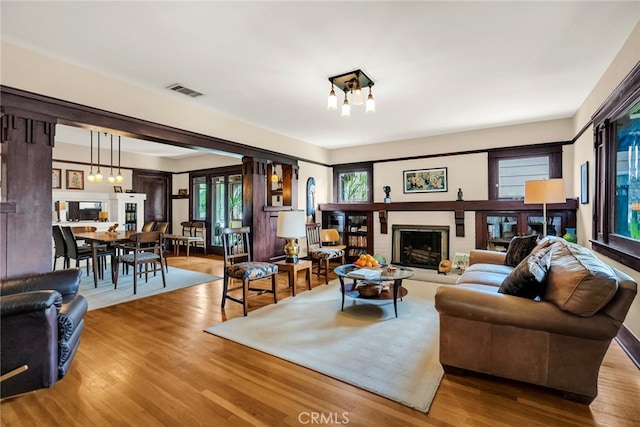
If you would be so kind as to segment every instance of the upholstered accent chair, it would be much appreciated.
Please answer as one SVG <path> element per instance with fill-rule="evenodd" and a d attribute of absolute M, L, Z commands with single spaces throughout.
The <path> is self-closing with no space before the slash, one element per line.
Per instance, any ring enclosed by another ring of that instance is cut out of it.
<path fill-rule="evenodd" d="M 0 335 L 1 345 L 0 369 L 3 379 L 0 389 L 3 398 L 51 386 L 66 375 L 80 343 L 80 337 L 84 327 L 83 317 L 87 310 L 87 300 L 78 293 L 81 273 L 79 267 L 38 274 L 33 274 L 0 280 L 0 304 L 2 331 Z"/>
<path fill-rule="evenodd" d="M 246 316 L 248 311 L 248 301 L 249 291 L 255 291 L 260 293 L 269 292 L 273 293 L 274 303 L 277 303 L 276 278 L 278 271 L 278 266 L 274 264 L 266 262 L 257 262 L 251 260 L 250 240 L 250 227 L 241 227 L 239 228 L 223 228 L 222 235 L 224 254 L 224 266 L 223 289 L 221 307 L 224 308 L 227 299 L 234 301 L 243 305 L 243 315 Z M 250 287 L 250 282 L 266 278 L 271 278 L 271 289 Z M 239 289 L 242 289 L 242 298 L 230 295 L 229 292 Z M 233 279 L 242 281 L 242 286 L 229 287 L 230 283 Z"/>
<path fill-rule="evenodd" d="M 330 261 L 333 259 L 339 259 L 343 265 L 346 263 L 345 258 L 345 245 L 341 245 L 339 241 L 340 237 L 336 229 L 322 229 L 320 223 L 311 223 L 306 225 L 307 251 L 308 256 L 314 261 L 317 260 L 317 269 L 316 274 L 320 276 L 324 275 L 325 279 L 325 284 L 328 284 L 328 276 Z"/>

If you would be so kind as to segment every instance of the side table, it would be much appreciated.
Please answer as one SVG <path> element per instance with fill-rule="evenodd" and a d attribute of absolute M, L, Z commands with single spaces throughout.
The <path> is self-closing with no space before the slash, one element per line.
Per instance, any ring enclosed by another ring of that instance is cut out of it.
<path fill-rule="evenodd" d="M 285 261 L 279 261 L 274 263 L 278 266 L 279 271 L 286 272 L 288 273 L 288 279 L 289 285 L 292 289 L 292 295 L 295 296 L 296 288 L 297 276 L 297 272 L 303 270 L 307 271 L 306 275 L 308 288 L 310 291 L 312 288 L 311 282 L 312 266 L 313 265 L 312 261 L 306 260 L 300 260 L 296 263 L 289 263 Z"/>

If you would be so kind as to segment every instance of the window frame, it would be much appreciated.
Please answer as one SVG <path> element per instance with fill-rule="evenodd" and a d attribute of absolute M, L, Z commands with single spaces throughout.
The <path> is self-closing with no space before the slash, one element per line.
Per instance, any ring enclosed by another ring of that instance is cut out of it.
<path fill-rule="evenodd" d="M 640 272 L 640 241 L 632 238 L 615 233 L 614 211 L 616 188 L 616 163 L 617 157 L 615 131 L 615 122 L 635 104 L 640 102 L 640 63 L 638 63 L 596 112 L 592 117 L 594 137 L 595 184 L 593 202 L 593 226 L 591 243 L 594 250 L 614 260 L 635 270 Z"/>
<path fill-rule="evenodd" d="M 333 199 L 336 203 L 361 204 L 372 203 L 373 199 L 373 192 L 371 191 L 373 183 L 373 162 L 360 162 L 358 163 L 354 163 L 338 165 L 333 165 Z M 355 172 L 365 172 L 367 176 L 367 200 L 363 201 L 340 201 L 340 174 L 347 173 L 353 173 Z"/>
<path fill-rule="evenodd" d="M 548 156 L 549 160 L 549 179 L 562 178 L 562 147 L 567 143 L 561 142 L 556 143 L 542 144 L 531 146 L 525 146 L 517 148 L 491 149 L 488 153 L 488 196 L 489 200 L 514 200 L 514 198 L 499 198 L 499 164 L 501 160 L 506 160 L 523 159 L 533 157 L 541 157 Z"/>

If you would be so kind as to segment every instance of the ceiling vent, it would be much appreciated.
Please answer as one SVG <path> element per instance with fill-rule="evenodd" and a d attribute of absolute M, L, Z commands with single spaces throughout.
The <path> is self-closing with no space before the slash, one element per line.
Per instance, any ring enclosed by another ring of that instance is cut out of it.
<path fill-rule="evenodd" d="M 166 88 L 195 98 L 196 97 L 203 95 L 202 93 L 196 91 L 179 84 L 174 84 L 169 86 Z"/>

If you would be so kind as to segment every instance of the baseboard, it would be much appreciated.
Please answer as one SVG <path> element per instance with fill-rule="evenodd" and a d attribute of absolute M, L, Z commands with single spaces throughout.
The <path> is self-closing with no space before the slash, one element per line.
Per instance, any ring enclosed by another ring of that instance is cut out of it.
<path fill-rule="evenodd" d="M 622 325 L 616 337 L 616 340 L 638 369 L 640 369 L 640 341 L 629 329 Z"/>

